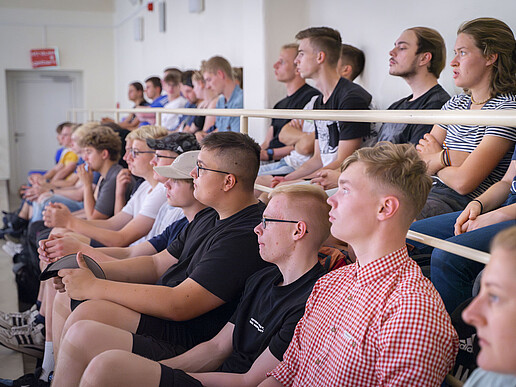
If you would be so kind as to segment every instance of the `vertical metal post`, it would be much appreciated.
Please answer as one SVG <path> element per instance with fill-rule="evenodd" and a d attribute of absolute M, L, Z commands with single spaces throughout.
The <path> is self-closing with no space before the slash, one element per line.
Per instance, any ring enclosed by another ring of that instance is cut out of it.
<path fill-rule="evenodd" d="M 162 113 L 160 112 L 156 112 L 156 124 L 157 126 L 161 126 L 161 117 Z"/>
<path fill-rule="evenodd" d="M 115 120 L 117 123 L 120 122 L 120 113 L 117 109 L 115 112 Z"/>
<path fill-rule="evenodd" d="M 241 115 L 240 118 L 240 132 L 244 134 L 248 134 L 248 117 L 243 115 Z"/>
<path fill-rule="evenodd" d="M 89 121 L 94 121 L 94 111 L 92 110 L 88 110 Z"/>

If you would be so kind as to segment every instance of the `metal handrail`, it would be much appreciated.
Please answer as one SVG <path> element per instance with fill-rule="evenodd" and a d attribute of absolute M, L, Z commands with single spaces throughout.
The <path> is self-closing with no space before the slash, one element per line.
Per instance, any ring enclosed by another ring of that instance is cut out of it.
<path fill-rule="evenodd" d="M 113 113 L 118 122 L 122 113 L 156 113 L 156 125 L 161 124 L 161 114 L 172 114 L 240 117 L 240 131 L 248 134 L 248 118 L 271 118 L 317 120 L 347 121 L 352 122 L 380 122 L 434 125 L 439 124 L 484 125 L 516 126 L 516 110 L 507 110 L 503 111 L 495 110 L 390 110 L 319 110 L 259 109 L 192 109 L 138 108 L 134 109 L 71 109 L 71 121 L 76 121 L 78 112 L 86 112 L 89 119 L 93 120 L 95 113 Z M 479 262 L 486 264 L 489 260 L 490 254 L 409 230 L 406 238 Z M 256 185 L 255 188 L 264 192 L 270 192 L 272 188 Z"/>
<path fill-rule="evenodd" d="M 359 110 L 303 110 L 281 109 L 191 109 L 137 108 L 135 109 L 70 109 L 72 122 L 77 120 L 76 112 L 86 112 L 89 120 L 93 120 L 95 113 L 113 113 L 118 122 L 121 113 L 156 113 L 156 124 L 161 124 L 161 114 L 180 114 L 197 116 L 201 115 L 208 116 L 220 116 L 239 117 L 244 124 L 241 128 L 241 132 L 248 133 L 247 118 L 272 118 L 316 120 L 328 120 L 358 122 L 380 122 L 418 124 L 426 124 L 430 125 L 439 124 L 484 125 L 516 126 L 516 110 L 499 111 L 491 110 L 487 111 L 481 110 Z"/>

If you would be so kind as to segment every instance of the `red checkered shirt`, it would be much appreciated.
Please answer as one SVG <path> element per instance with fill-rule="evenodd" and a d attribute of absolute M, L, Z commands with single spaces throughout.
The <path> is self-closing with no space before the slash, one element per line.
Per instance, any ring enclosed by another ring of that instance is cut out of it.
<path fill-rule="evenodd" d="M 280 364 L 269 374 L 285 386 L 439 386 L 453 365 L 458 349 L 458 338 L 439 295 L 431 283 L 422 274 L 416 263 L 409 258 L 405 247 L 361 267 L 357 263 L 343 267 L 322 277 L 316 284 L 308 300 L 303 318 L 299 321 L 292 340 Z"/>

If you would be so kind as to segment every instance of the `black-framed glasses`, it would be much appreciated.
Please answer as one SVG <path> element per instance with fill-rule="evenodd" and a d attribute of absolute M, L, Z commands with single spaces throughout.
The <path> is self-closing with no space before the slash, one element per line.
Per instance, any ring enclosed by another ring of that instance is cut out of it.
<path fill-rule="evenodd" d="M 268 218 L 262 217 L 261 224 L 263 229 L 266 229 L 266 226 L 267 222 L 271 222 L 288 223 L 298 223 L 301 221 L 297 220 L 297 221 L 292 220 L 288 220 L 278 219 Z M 308 231 L 305 232 L 308 233 Z"/>
<path fill-rule="evenodd" d="M 160 155 L 156 153 L 155 153 L 154 157 L 158 159 L 162 158 L 171 159 L 175 159 L 178 157 L 176 156 L 170 156 Z"/>
<path fill-rule="evenodd" d="M 200 170 L 204 170 L 211 171 L 224 174 L 232 174 L 232 173 L 224 171 L 212 169 L 204 167 L 202 167 L 197 161 L 196 166 L 196 170 L 197 176 L 200 176 Z"/>
<path fill-rule="evenodd" d="M 140 154 L 155 154 L 155 151 L 140 151 L 136 149 L 132 148 L 130 149 L 129 150 L 130 154 L 133 158 L 138 156 Z"/>

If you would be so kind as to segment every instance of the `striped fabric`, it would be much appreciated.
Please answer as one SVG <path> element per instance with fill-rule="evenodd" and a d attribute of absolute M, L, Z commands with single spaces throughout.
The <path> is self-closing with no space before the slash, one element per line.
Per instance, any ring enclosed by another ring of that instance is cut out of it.
<path fill-rule="evenodd" d="M 516 143 L 516 127 L 492 126 L 470 125 L 440 125 L 440 127 L 447 131 L 445 141 L 449 149 L 461 151 L 465 151 L 469 153 L 473 152 L 485 136 L 495 136 L 507 139 Z M 473 198 L 477 197 L 502 178 L 510 163 L 512 154 L 512 147 L 487 178 L 473 191 L 466 196 Z M 512 94 L 500 94 L 488 101 L 482 108 L 482 110 L 499 110 L 516 109 L 516 95 Z M 471 103 L 471 96 L 464 94 L 453 96 L 442 108 L 442 110 L 469 110 Z"/>

